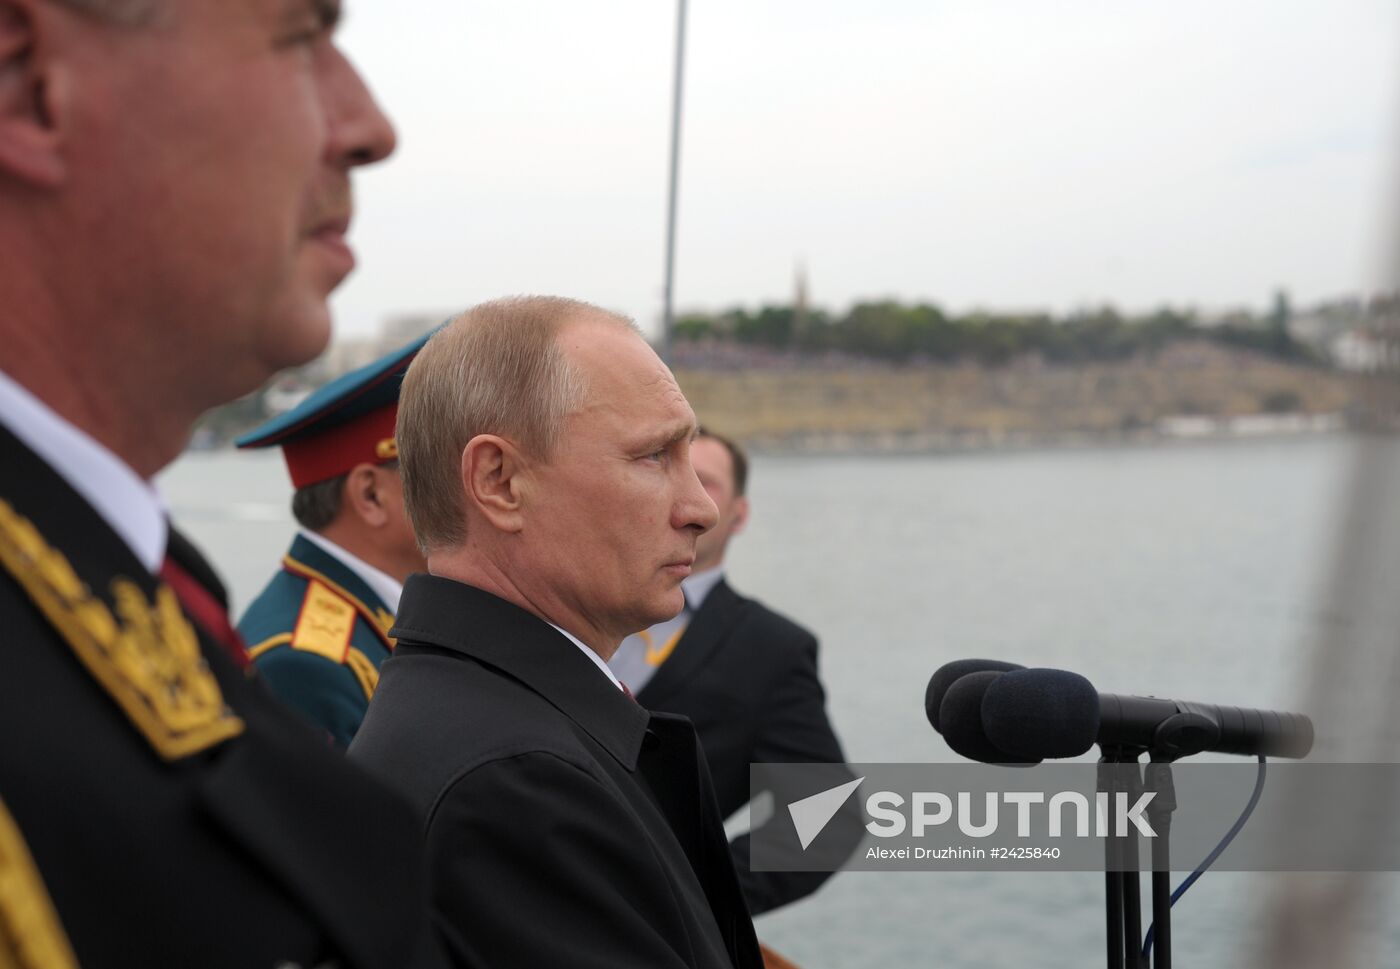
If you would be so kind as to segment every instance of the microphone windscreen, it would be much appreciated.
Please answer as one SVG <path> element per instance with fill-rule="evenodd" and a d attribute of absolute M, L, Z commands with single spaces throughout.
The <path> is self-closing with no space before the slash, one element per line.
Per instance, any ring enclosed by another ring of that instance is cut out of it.
<path fill-rule="evenodd" d="M 991 764 L 1024 765 L 1039 763 L 1036 759 L 1021 757 L 1008 753 L 991 742 L 983 728 L 982 704 L 989 687 L 999 678 L 1009 674 L 995 669 L 963 674 L 944 692 L 940 715 L 943 736 L 951 749 L 968 759 Z"/>
<path fill-rule="evenodd" d="M 983 659 L 963 659 L 950 662 L 939 668 L 932 676 L 926 689 L 925 710 L 930 723 L 937 732 L 943 733 L 940 717 L 940 710 L 945 695 L 949 687 L 963 676 L 974 672 L 1019 670 L 1025 668 L 1018 664 L 995 660 Z"/>
<path fill-rule="evenodd" d="M 1024 757 L 1057 758 L 1077 756 L 1087 751 L 1097 740 L 1100 724 L 1100 704 L 1098 692 L 1086 678 L 1071 672 L 1049 669 L 1027 669 L 1005 673 L 989 685 L 982 702 L 983 725 L 990 743 L 1009 753 Z"/>

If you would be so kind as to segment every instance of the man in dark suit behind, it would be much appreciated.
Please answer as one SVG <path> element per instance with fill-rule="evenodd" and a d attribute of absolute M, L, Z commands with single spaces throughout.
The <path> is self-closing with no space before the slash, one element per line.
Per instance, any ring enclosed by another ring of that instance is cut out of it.
<path fill-rule="evenodd" d="M 714 779 L 722 814 L 729 816 L 750 801 L 750 763 L 843 763 L 844 756 L 825 709 L 825 693 L 817 669 L 817 641 L 811 632 L 729 587 L 722 565 L 729 541 L 744 528 L 749 516 L 747 457 L 737 443 L 703 428 L 691 449 L 692 465 L 718 510 L 717 525 L 698 539 L 693 573 L 682 582 L 687 607 L 677 616 L 624 640 L 609 665 L 646 708 L 682 714 L 693 720 Z M 830 876 L 830 872 L 750 870 L 748 834 L 731 843 L 735 863 L 751 914 L 758 915 L 811 894 Z"/>
<path fill-rule="evenodd" d="M 427 839 L 435 903 L 459 964 L 482 967 L 636 969 L 758 967 L 761 958 L 727 848 L 715 798 L 693 728 L 684 718 L 647 714 L 610 674 L 605 661 L 625 635 L 679 612 L 698 536 L 715 523 L 715 509 L 689 464 L 695 417 L 673 377 L 628 320 L 580 302 L 535 297 L 492 302 L 467 311 L 432 338 L 405 376 L 396 431 L 407 506 L 431 573 L 408 578 L 394 630 L 398 642 L 349 754 L 399 786 L 417 805 Z"/>

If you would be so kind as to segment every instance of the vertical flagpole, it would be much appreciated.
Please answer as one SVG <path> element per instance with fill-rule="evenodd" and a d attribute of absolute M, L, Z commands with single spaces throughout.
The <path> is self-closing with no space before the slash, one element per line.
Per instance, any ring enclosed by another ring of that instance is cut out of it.
<path fill-rule="evenodd" d="M 678 8 L 670 158 L 670 172 L 664 286 L 663 327 L 661 338 L 660 353 L 664 360 L 669 357 L 674 327 L 674 272 L 679 158 L 682 104 L 685 33 L 687 0 L 678 0 Z"/>

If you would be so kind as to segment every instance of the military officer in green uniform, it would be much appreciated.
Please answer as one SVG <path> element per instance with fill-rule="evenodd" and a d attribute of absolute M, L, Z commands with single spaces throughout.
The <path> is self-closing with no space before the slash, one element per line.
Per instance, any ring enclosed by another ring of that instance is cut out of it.
<path fill-rule="evenodd" d="M 404 508 L 394 435 L 399 388 L 404 373 L 425 337 L 326 385 L 294 408 L 238 440 L 239 448 L 281 447 L 294 487 L 292 510 L 300 528 L 278 570 L 237 624 L 253 663 L 275 693 L 345 747 L 353 738 L 378 681 L 378 669 L 394 648 L 390 633 L 404 580 L 412 572 L 426 570 Z"/>

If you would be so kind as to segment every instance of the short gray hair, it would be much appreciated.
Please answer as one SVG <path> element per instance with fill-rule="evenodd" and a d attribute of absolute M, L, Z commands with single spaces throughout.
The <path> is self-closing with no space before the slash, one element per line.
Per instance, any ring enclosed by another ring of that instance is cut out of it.
<path fill-rule="evenodd" d="M 339 515 L 344 504 L 345 486 L 353 469 L 342 474 L 298 488 L 293 494 L 291 507 L 294 518 L 302 527 L 315 532 L 322 532 L 334 522 Z M 396 458 L 377 465 L 387 471 L 399 471 L 399 463 Z"/>
<path fill-rule="evenodd" d="M 428 341 L 407 371 L 402 385 L 396 431 L 405 502 L 419 545 L 425 551 L 459 545 L 466 534 L 459 463 L 466 445 L 479 434 L 495 434 L 513 441 L 532 457 L 547 459 L 561 435 L 567 415 L 580 406 L 588 389 L 582 374 L 570 364 L 558 342 L 559 330 L 572 321 L 595 321 L 613 324 L 641 335 L 633 320 L 584 302 L 558 297 L 524 296 L 483 303 L 455 317 Z"/>
<path fill-rule="evenodd" d="M 342 474 L 297 489 L 293 494 L 291 507 L 293 515 L 299 525 L 311 531 L 319 532 L 328 527 L 340 513 L 343 491 L 348 475 Z"/>

